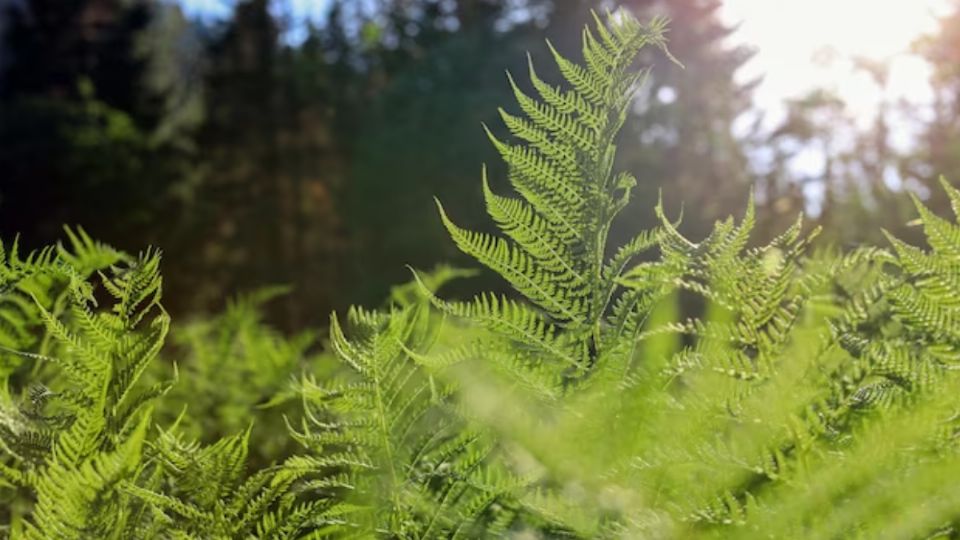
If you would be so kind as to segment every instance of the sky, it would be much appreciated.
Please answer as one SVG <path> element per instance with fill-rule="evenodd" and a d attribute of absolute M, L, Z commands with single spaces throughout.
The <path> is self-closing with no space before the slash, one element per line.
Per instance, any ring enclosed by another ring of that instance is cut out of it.
<path fill-rule="evenodd" d="M 214 18 L 227 16 L 231 11 L 236 0 L 179 0 L 179 4 L 183 5 L 188 14 Z M 303 18 L 309 17 L 318 20 L 322 19 L 330 0 L 285 0 L 291 11 L 297 16 Z"/>

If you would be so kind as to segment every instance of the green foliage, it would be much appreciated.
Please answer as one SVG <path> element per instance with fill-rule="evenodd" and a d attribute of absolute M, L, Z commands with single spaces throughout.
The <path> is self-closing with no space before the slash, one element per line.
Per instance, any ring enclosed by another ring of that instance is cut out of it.
<path fill-rule="evenodd" d="M 513 515 L 509 505 L 504 505 L 517 483 L 485 466 L 491 445 L 448 408 L 452 389 L 440 383 L 410 359 L 430 338 L 429 312 L 421 305 L 387 313 L 373 313 L 354 308 L 348 313 L 348 321 L 354 337 L 349 340 L 335 315 L 331 322 L 331 346 L 352 372 L 348 379 L 322 384 L 308 378 L 303 383 L 303 392 L 308 420 L 295 436 L 305 444 L 311 454 L 291 460 L 290 469 L 309 478 L 306 487 L 329 499 L 321 515 L 326 523 L 345 525 L 350 535 L 394 534 L 412 538 L 473 537 L 482 529 L 492 533 Z"/>
<path fill-rule="evenodd" d="M 540 100 L 529 97 L 509 78 L 524 118 L 500 110 L 502 118 L 513 135 L 528 145 L 514 145 L 500 141 L 489 129 L 487 134 L 507 164 L 510 183 L 521 198 L 502 197 L 492 191 L 484 170 L 483 189 L 488 213 L 509 239 L 463 230 L 452 222 L 438 202 L 443 222 L 459 248 L 503 277 L 534 306 L 486 294 L 466 303 L 450 303 L 435 299 L 434 303 L 447 313 L 476 320 L 491 330 L 527 348 L 536 363 L 554 362 L 568 379 L 582 376 L 604 352 L 622 342 L 620 337 L 637 333 L 655 290 L 622 293 L 618 279 L 631 260 L 656 244 L 657 232 L 643 232 L 606 262 L 608 231 L 619 212 L 627 205 L 635 180 L 630 174 L 612 172 L 615 155 L 614 138 L 625 120 L 632 96 L 644 74 L 628 70 L 645 44 L 664 45 L 665 20 L 655 19 L 647 28 L 622 12 L 618 19 L 611 16 L 609 26 L 598 19 L 595 31 L 583 30 L 584 67 L 574 64 L 550 47 L 558 68 L 570 88 L 556 88 L 540 79 L 530 61 L 529 75 Z"/>
<path fill-rule="evenodd" d="M 27 255 L 26 259 L 21 258 L 17 241 L 10 246 L 9 251 L 0 244 L 0 259 L 2 266 L 0 305 L 0 338 L 2 389 L 5 400 L 9 403 L 11 378 L 21 372 L 24 362 L 23 352 L 43 354 L 49 346 L 49 337 L 45 335 L 40 315 L 40 309 L 58 312 L 63 309 L 63 304 L 67 296 L 70 277 L 56 262 L 58 258 L 67 262 L 77 275 L 83 277 L 116 262 L 121 258 L 120 254 L 105 246 L 95 243 L 81 228 L 76 231 L 65 229 L 70 241 L 72 252 L 61 245 Z"/>
<path fill-rule="evenodd" d="M 2 445 L 12 464 L 5 468 L 5 480 L 10 486 L 31 491 L 37 500 L 32 519 L 21 523 L 14 517 L 14 530 L 21 528 L 25 537 L 84 538 L 86 534 L 100 536 L 119 535 L 128 527 L 122 501 L 111 489 L 123 477 L 132 473 L 138 462 L 148 415 L 146 408 L 150 400 L 166 391 L 166 383 L 138 389 L 137 381 L 162 344 L 170 321 L 158 303 L 160 294 L 159 255 L 150 251 L 109 268 L 107 274 L 99 273 L 99 283 L 112 300 L 111 310 L 95 310 L 97 303 L 91 285 L 78 274 L 118 257 L 114 251 L 95 245 L 81 232 L 79 237 L 71 234 L 78 251 L 74 256 L 61 249 L 59 258 L 49 249 L 26 258 L 34 275 L 60 276 L 68 282 L 57 311 L 50 311 L 34 295 L 36 312 L 54 345 L 44 353 L 18 353 L 39 363 L 33 369 L 43 374 L 23 391 L 21 406 L 6 405 L 3 415 Z M 25 267 L 14 255 L 7 262 L 8 269 Z M 59 500 L 64 491 L 74 497 L 67 505 Z M 101 500 L 111 511 L 100 508 Z"/>
<path fill-rule="evenodd" d="M 266 288 L 229 302 L 224 312 L 216 316 L 194 320 L 174 328 L 171 337 L 171 352 L 165 355 L 169 361 L 155 363 L 151 375 L 156 381 L 170 376 L 171 364 L 175 364 L 181 380 L 157 407 L 156 416 L 161 423 L 171 423 L 179 419 L 179 431 L 190 438 L 209 442 L 247 430 L 252 420 L 258 427 L 249 434 L 251 462 L 263 466 L 279 461 L 294 450 L 295 443 L 287 434 L 284 415 L 297 415 L 296 395 L 291 391 L 291 383 L 305 372 L 321 374 L 323 369 L 331 364 L 311 351 L 317 340 L 312 332 L 304 332 L 288 338 L 262 322 L 260 307 L 271 299 L 288 292 L 282 288 Z"/>
<path fill-rule="evenodd" d="M 274 474 L 272 469 L 264 469 L 249 475 L 245 474 L 250 432 L 249 427 L 245 432 L 223 438 L 208 447 L 189 442 L 169 431 L 162 431 L 154 446 L 155 455 L 136 482 L 124 482 L 119 491 L 136 499 L 147 509 L 138 530 L 139 537 L 202 538 L 299 538 L 301 517 L 311 506 L 297 506 L 292 498 L 287 497 L 292 477 Z"/>
<path fill-rule="evenodd" d="M 516 199 L 497 195 L 483 176 L 487 211 L 507 238 L 472 232 L 455 225 L 440 206 L 441 218 L 456 245 L 501 276 L 520 294 L 517 298 L 487 293 L 465 302 L 442 300 L 433 290 L 472 272 L 443 267 L 395 290 L 387 307 L 377 311 L 355 307 L 330 319 L 329 356 L 309 356 L 310 335 L 287 338 L 260 323 L 256 307 L 271 291 L 236 301 L 223 316 L 179 327 L 169 357 L 184 356 L 179 381 L 166 381 L 169 364 L 151 368 L 168 332 L 169 318 L 160 303 L 159 253 L 151 250 L 130 258 L 69 230 L 71 248 L 50 248 L 22 257 L 14 246 L 0 256 L 0 310 L 7 391 L 0 418 L 5 531 L 13 538 L 424 538 L 527 537 L 622 538 L 934 538 L 960 535 L 956 361 L 960 344 L 960 227 L 916 202 L 929 247 L 915 247 L 890 236 L 891 249 L 864 247 L 846 254 L 809 248 L 819 230 L 805 232 L 802 219 L 763 246 L 751 242 L 756 217 L 752 200 L 741 220 L 723 219 L 699 243 L 686 238 L 657 203 L 658 226 L 617 249 L 607 243 L 611 223 L 630 197 L 631 176 L 613 173 L 614 140 L 640 76 L 629 69 L 642 45 L 663 45 L 664 21 L 643 26 L 621 11 L 583 33 L 584 67 L 553 53 L 567 88 L 551 87 L 530 70 L 538 102 L 513 85 L 526 119 L 501 113 L 520 145 L 490 138 L 506 162 Z M 944 182 L 946 194 L 960 218 L 960 191 Z"/>
<path fill-rule="evenodd" d="M 584 34 L 585 68 L 556 59 L 572 90 L 565 91 L 533 81 L 545 104 L 517 92 L 529 122 L 503 113 L 512 132 L 530 146 L 510 146 L 490 136 L 507 163 L 511 182 L 523 199 L 496 198 L 483 178 L 489 214 L 514 242 L 458 228 L 441 209 L 441 218 L 459 247 L 504 277 L 530 304 L 487 295 L 465 304 L 432 299 L 440 309 L 500 336 L 434 362 L 457 384 L 463 410 L 497 436 L 518 473 L 535 476 L 518 501 L 536 529 L 588 537 L 844 537 L 894 529 L 904 538 L 953 533 L 950 506 L 913 498 L 936 487 L 936 474 L 950 474 L 955 466 L 951 400 L 955 288 L 950 278 L 958 237 L 954 228 L 919 205 L 933 252 L 928 254 L 892 239 L 895 254 L 865 248 L 844 256 L 806 253 L 815 232 L 804 235 L 801 221 L 763 247 L 748 248 L 755 219 L 752 201 L 742 221 L 719 221 L 705 240 L 695 243 L 682 236 L 658 204 L 659 229 L 639 235 L 602 267 L 609 221 L 618 208 L 618 183 L 600 156 L 612 156 L 616 124 L 591 123 L 586 103 L 608 108 L 613 119 L 621 103 L 605 91 L 612 87 L 625 94 L 618 71 L 600 72 L 596 43 L 610 43 L 600 27 L 598 40 Z M 703 312 L 685 320 L 652 320 L 654 309 L 673 290 L 702 299 Z M 658 247 L 659 257 L 624 271 L 639 248 Z M 485 376 L 490 364 L 510 366 L 509 378 Z M 682 334 L 683 347 L 655 345 L 671 334 Z M 891 508 L 910 508 L 910 520 L 892 516 Z M 626 22 L 606 34 L 621 37 L 625 28 L 641 28 Z M 534 393 L 523 382 L 539 375 Z M 561 375 L 550 369 L 552 363 L 567 368 Z"/>

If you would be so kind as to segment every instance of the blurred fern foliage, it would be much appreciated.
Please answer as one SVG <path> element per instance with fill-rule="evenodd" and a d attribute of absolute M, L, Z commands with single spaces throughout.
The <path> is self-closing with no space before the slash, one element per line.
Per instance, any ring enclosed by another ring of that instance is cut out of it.
<path fill-rule="evenodd" d="M 960 363 L 960 225 L 915 203 L 929 245 L 911 246 L 891 236 L 887 245 L 841 253 L 813 243 L 818 231 L 798 222 L 767 245 L 752 243 L 753 201 L 741 217 L 716 223 L 709 237 L 694 242 L 677 231 L 681 220 L 655 204 L 659 225 L 621 246 L 608 245 L 608 232 L 629 200 L 634 178 L 613 169 L 616 137 L 644 75 L 633 65 L 642 47 L 666 48 L 666 21 L 639 22 L 619 11 L 583 31 L 582 65 L 549 48 L 564 84 L 547 83 L 530 64 L 528 89 L 511 77 L 518 111 L 501 111 L 509 137 L 487 132 L 508 166 L 504 185 L 482 174 L 483 202 L 500 235 L 465 230 L 438 204 L 441 221 L 458 247 L 510 283 L 516 295 L 481 293 L 468 300 L 446 299 L 439 287 L 474 272 L 442 267 L 397 288 L 385 306 L 333 315 L 327 341 L 309 333 L 286 337 L 260 321 L 258 306 L 280 291 L 271 288 L 233 301 L 221 315 L 172 326 L 161 302 L 160 254 L 152 249 L 133 257 L 96 242 L 79 229 L 68 229 L 63 244 L 22 255 L 15 242 L 0 249 L 0 485 L 2 533 L 11 538 L 556 538 L 954 538 L 960 536 L 960 455 L 956 366 Z M 943 187 L 960 217 L 960 192 L 945 181 Z M 681 313 L 679 299 L 697 298 L 698 313 Z"/>

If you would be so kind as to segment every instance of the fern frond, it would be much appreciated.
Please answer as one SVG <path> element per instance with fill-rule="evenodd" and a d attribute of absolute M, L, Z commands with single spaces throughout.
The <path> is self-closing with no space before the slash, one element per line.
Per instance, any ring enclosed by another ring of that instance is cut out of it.
<path fill-rule="evenodd" d="M 573 365 L 569 377 L 583 378 L 614 336 L 635 332 L 649 303 L 617 298 L 623 293 L 621 274 L 630 260 L 655 244 L 656 231 L 640 235 L 606 263 L 606 239 L 613 220 L 626 205 L 635 180 L 629 174 L 612 172 L 615 149 L 613 141 L 626 115 L 631 96 L 643 74 L 629 72 L 629 67 L 646 42 L 661 43 L 662 20 L 646 29 L 629 16 L 621 14 L 598 26 L 596 37 L 589 29 L 583 33 L 584 67 L 565 58 L 548 42 L 548 47 L 568 88 L 556 87 L 542 80 L 529 60 L 529 76 L 537 97 L 528 96 L 508 72 L 508 80 L 525 118 L 501 111 L 501 116 L 513 136 L 529 144 L 516 146 L 503 142 L 484 125 L 489 138 L 508 166 L 508 179 L 520 198 L 503 197 L 493 192 L 484 169 L 482 183 L 488 214 L 508 239 L 467 231 L 454 224 L 438 201 L 439 216 L 458 247 L 506 279 L 527 300 L 543 310 L 543 316 L 509 300 L 481 295 L 468 305 L 433 302 L 448 313 L 471 320 L 513 342 L 519 349 L 541 350 L 562 363 Z M 620 306 L 615 328 L 608 328 L 605 321 L 613 305 Z M 656 278 L 669 282 L 666 266 Z"/>
<path fill-rule="evenodd" d="M 48 468 L 41 473 L 36 481 L 37 505 L 30 520 L 25 526 L 24 537 L 40 539 L 59 538 L 80 540 L 93 537 L 102 538 L 119 538 L 119 533 L 124 530 L 127 513 L 123 511 L 123 497 L 115 487 L 126 478 L 130 478 L 137 469 L 149 418 L 144 416 L 132 436 L 113 452 L 97 454 L 90 459 L 82 462 L 61 459 L 62 454 L 54 454 Z"/>

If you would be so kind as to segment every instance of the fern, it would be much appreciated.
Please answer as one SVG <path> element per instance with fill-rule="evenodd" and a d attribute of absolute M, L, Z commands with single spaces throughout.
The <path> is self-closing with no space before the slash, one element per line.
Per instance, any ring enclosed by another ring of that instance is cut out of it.
<path fill-rule="evenodd" d="M 117 497 L 112 488 L 123 477 L 136 472 L 148 414 L 145 407 L 151 399 L 163 393 L 165 385 L 142 389 L 135 388 L 138 378 L 157 353 L 167 331 L 169 320 L 157 303 L 160 289 L 158 270 L 159 256 L 149 252 L 100 276 L 102 286 L 114 299 L 112 311 L 96 311 L 93 290 L 81 274 L 122 258 L 118 253 L 96 244 L 81 232 L 69 233 L 75 248 L 74 254 L 60 248 L 57 258 L 49 248 L 21 262 L 14 254 L 6 261 L 5 274 L 65 281 L 64 293 L 55 300 L 33 294 L 35 323 L 43 323 L 51 342 L 42 352 L 8 351 L 38 363 L 33 369 L 41 373 L 42 384 L 29 387 L 22 407 L 6 406 L 0 437 L 9 464 L 3 468 L 8 483 L 34 493 L 37 501 L 31 520 L 21 521 L 17 515 L 11 515 L 13 531 L 22 531 L 26 537 L 80 538 L 120 534 L 125 527 L 122 497 Z M 70 494 L 69 504 L 57 503 L 65 490 Z M 100 504 L 109 504 L 112 511 L 101 515 Z"/>
<path fill-rule="evenodd" d="M 98 451 L 81 460 L 65 459 L 57 455 L 38 473 L 33 481 L 37 496 L 37 504 L 31 520 L 25 523 L 22 533 L 22 538 L 33 539 L 62 538 L 67 539 L 106 538 L 126 538 L 131 531 L 130 514 L 124 495 L 114 488 L 136 472 L 149 417 L 143 416 L 136 428 L 121 444 L 108 451 Z"/>
<path fill-rule="evenodd" d="M 313 521 L 349 537 L 392 534 L 415 538 L 474 536 L 481 524 L 497 524 L 499 514 L 510 516 L 508 501 L 516 483 L 508 476 L 501 477 L 485 463 L 492 449 L 479 433 L 472 432 L 447 406 L 450 389 L 433 379 L 409 357 L 429 336 L 429 319 L 421 304 L 398 311 L 376 313 L 354 308 L 347 315 L 354 338 L 349 338 L 336 316 L 331 321 L 331 346 L 353 374 L 346 380 L 322 384 L 308 378 L 302 384 L 308 419 L 296 436 L 312 453 L 289 461 L 287 471 L 307 479 L 304 488 L 328 503 Z"/>
<path fill-rule="evenodd" d="M 816 516 L 784 515 L 782 528 L 764 519 L 763 505 L 805 499 L 816 470 L 835 461 L 855 461 L 866 452 L 905 489 L 919 489 L 932 475 L 913 482 L 907 470 L 950 471 L 949 458 L 925 469 L 929 455 L 903 450 L 921 444 L 938 449 L 936 411 L 944 412 L 947 359 L 953 358 L 956 327 L 951 276 L 957 271 L 942 260 L 894 242 L 896 259 L 881 250 L 862 250 L 846 256 L 809 258 L 807 247 L 818 231 L 804 235 L 801 220 L 765 247 L 747 247 L 755 216 L 752 200 L 742 222 L 723 221 L 700 243 L 683 238 L 658 204 L 659 228 L 643 233 L 604 263 L 610 221 L 629 195 L 629 177 L 612 175 L 609 167 L 618 115 L 635 80 L 623 71 L 637 51 L 628 45 L 659 36 L 624 16 L 584 36 L 585 66 L 578 66 L 553 53 L 570 90 L 552 88 L 530 72 L 541 103 L 514 87 L 525 119 L 502 113 L 510 132 L 529 145 L 516 147 L 489 135 L 507 163 L 517 200 L 495 195 L 484 172 L 483 189 L 488 212 L 507 238 L 470 232 L 457 226 L 440 206 L 441 219 L 458 247 L 509 281 L 525 301 L 486 294 L 464 304 L 431 298 L 442 311 L 486 328 L 493 335 L 454 352 L 435 354 L 425 362 L 456 381 L 463 408 L 500 437 L 500 445 L 536 463 L 537 487 L 519 494 L 525 524 L 545 532 L 588 537 L 729 535 L 733 523 L 752 533 L 804 538 L 821 528 Z M 653 310 L 675 289 L 704 298 L 705 316 L 649 326 Z M 898 423 L 900 418 L 927 419 L 926 427 L 887 446 L 851 447 L 848 441 Z M 931 244 L 948 257 L 955 255 L 959 232 L 920 207 Z M 860 477 L 856 482 L 838 475 L 832 489 L 853 501 L 848 508 L 870 507 L 865 498 L 887 484 Z M 644 357 L 644 342 L 675 333 L 683 334 L 688 345 L 671 355 Z M 881 529 L 852 513 L 824 529 L 826 536 Z M 659 259 L 635 265 L 632 259 L 648 248 L 659 247 Z M 487 377 L 484 368 L 492 365 L 516 381 Z M 609 508 L 606 494 L 616 493 L 617 503 Z M 484 408 L 492 399 L 500 404 L 495 411 Z M 893 394 L 901 390 L 915 398 L 901 399 Z M 837 291 L 852 283 L 850 295 Z M 622 435 L 609 430 L 612 419 Z"/>
<path fill-rule="evenodd" d="M 177 325 L 171 331 L 172 348 L 164 357 L 165 362 L 156 362 L 149 374 L 151 379 L 159 381 L 169 376 L 172 364 L 176 366 L 180 378 L 157 408 L 156 418 L 159 423 L 171 423 L 179 419 L 178 427 L 181 434 L 207 443 L 247 430 L 251 421 L 258 427 L 250 433 L 250 464 L 264 467 L 281 460 L 295 449 L 296 444 L 287 435 L 283 415 L 296 415 L 297 403 L 291 384 L 305 369 L 322 374 L 319 367 L 324 359 L 317 357 L 313 351 L 317 344 L 314 332 L 304 332 L 288 337 L 265 324 L 260 313 L 260 306 L 286 291 L 282 288 L 266 288 L 230 301 L 223 313 Z"/>
<path fill-rule="evenodd" d="M 16 392 L 17 388 L 10 388 L 10 377 L 23 370 L 25 357 L 20 352 L 44 354 L 50 346 L 49 339 L 39 315 L 38 307 L 59 312 L 64 308 L 71 274 L 85 280 L 92 273 L 106 268 L 122 259 L 123 255 L 108 246 L 95 242 L 81 228 L 75 230 L 64 228 L 69 240 L 68 246 L 61 244 L 28 254 L 22 259 L 16 239 L 9 247 L 9 251 L 0 244 L 0 373 L 2 390 L 5 401 L 9 404 L 12 392 Z"/>
<path fill-rule="evenodd" d="M 510 385 L 479 379 L 477 370 L 458 377 L 466 409 L 476 411 L 481 400 L 495 400 L 501 406 L 478 417 L 501 435 L 501 444 L 536 464 L 539 488 L 520 497 L 527 524 L 545 532 L 588 538 L 607 537 L 878 537 L 891 526 L 906 538 L 953 531 L 956 508 L 924 498 L 924 490 L 937 490 L 937 475 L 956 475 L 955 377 L 943 371 L 925 371 L 922 384 L 911 384 L 911 400 L 864 400 L 872 377 L 914 365 L 908 359 L 891 356 L 867 361 L 851 352 L 848 337 L 838 333 L 839 324 L 854 311 L 905 313 L 913 304 L 897 305 L 898 294 L 873 292 L 876 283 L 903 279 L 882 269 L 892 261 L 886 252 L 875 250 L 838 257 L 808 258 L 799 224 L 765 247 L 747 248 L 751 211 L 740 225 L 721 221 L 707 239 L 697 244 L 683 238 L 664 219 L 660 245 L 663 258 L 684 261 L 677 285 L 709 300 L 705 318 L 668 322 L 640 334 L 640 342 L 671 332 L 688 334 L 693 343 L 670 357 L 643 357 L 621 377 L 598 377 L 580 391 L 566 395 L 558 406 L 543 407 L 543 401 Z M 835 290 L 856 275 L 862 280 L 857 292 L 873 300 L 847 298 Z M 646 286 L 648 264 L 626 273 L 624 284 Z M 904 317 L 900 333 L 929 332 L 928 326 Z M 889 348 L 901 342 L 894 337 L 878 339 Z M 899 519 L 898 508 L 909 508 L 911 519 Z M 903 377 L 909 382 L 919 372 L 910 369 Z M 936 336 L 926 339 L 938 351 Z"/>
<path fill-rule="evenodd" d="M 557 88 L 541 80 L 530 61 L 529 75 L 539 99 L 529 96 L 509 77 L 524 118 L 501 110 L 501 116 L 511 133 L 526 144 L 517 145 L 502 141 L 487 128 L 488 136 L 508 166 L 510 184 L 520 197 L 515 199 L 496 194 L 483 173 L 483 190 L 488 213 L 507 238 L 468 231 L 456 225 L 437 201 L 442 221 L 459 248 L 505 278 L 532 306 L 484 294 L 467 303 L 448 302 L 433 297 L 434 304 L 449 314 L 470 319 L 556 363 L 566 378 L 580 378 L 621 335 L 635 333 L 649 304 L 644 296 L 656 295 L 657 290 L 623 294 L 617 281 L 628 262 L 656 244 L 657 232 L 643 233 L 606 261 L 608 233 L 616 216 L 627 204 L 635 179 L 627 173 L 615 174 L 612 170 L 615 153 L 614 140 L 628 113 L 633 93 L 645 75 L 629 70 L 641 48 L 649 44 L 664 48 L 665 20 L 656 18 L 646 27 L 620 11 L 603 23 L 597 18 L 595 32 L 586 28 L 583 35 L 584 67 L 571 62 L 549 47 L 568 88 Z"/>
<path fill-rule="evenodd" d="M 245 474 L 251 428 L 240 433 L 223 438 L 208 446 L 186 441 L 174 430 L 163 431 L 150 452 L 150 461 L 136 481 L 126 481 L 121 488 L 122 492 L 142 502 L 146 507 L 139 525 L 140 534 L 145 537 L 161 534 L 173 538 L 243 538 L 248 537 L 299 538 L 304 517 L 312 508 L 312 504 L 297 505 L 289 492 L 294 478 L 277 474 L 274 469 L 263 469 L 250 475 Z"/>

